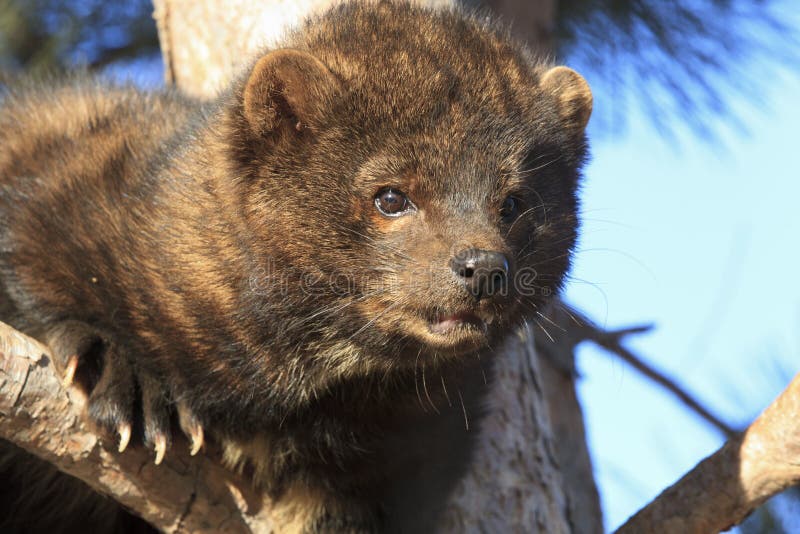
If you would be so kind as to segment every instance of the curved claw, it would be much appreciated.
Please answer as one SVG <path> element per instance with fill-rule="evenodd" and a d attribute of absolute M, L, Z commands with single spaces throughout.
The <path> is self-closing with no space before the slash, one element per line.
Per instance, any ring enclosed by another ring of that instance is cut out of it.
<path fill-rule="evenodd" d="M 130 423 L 122 423 L 118 425 L 117 430 L 120 438 L 119 443 L 118 450 L 121 454 L 126 449 L 129 443 L 131 436 L 132 429 Z"/>
<path fill-rule="evenodd" d="M 159 465 L 163 460 L 166 450 L 166 437 L 162 434 L 158 434 L 155 438 L 155 444 L 154 449 L 156 454 L 155 459 L 155 465 Z"/>
<path fill-rule="evenodd" d="M 191 433 L 191 442 L 190 455 L 193 456 L 197 454 L 200 450 L 204 442 L 204 434 L 202 426 L 198 425 L 195 425 Z"/>
<path fill-rule="evenodd" d="M 77 355 L 73 355 L 69 357 L 62 381 L 63 388 L 67 388 L 72 385 L 77 368 L 78 367 L 79 359 Z"/>

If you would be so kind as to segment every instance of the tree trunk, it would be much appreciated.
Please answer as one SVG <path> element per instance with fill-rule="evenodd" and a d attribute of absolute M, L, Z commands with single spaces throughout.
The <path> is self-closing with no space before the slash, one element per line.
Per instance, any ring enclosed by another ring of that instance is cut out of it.
<path fill-rule="evenodd" d="M 456 532 L 475 529 L 491 532 L 517 531 L 578 532 L 602 532 L 601 512 L 585 437 L 582 414 L 576 395 L 572 344 L 557 343 L 562 331 L 544 324 L 536 345 L 547 357 L 537 357 L 531 329 L 520 332 L 518 338 L 510 341 L 497 361 L 489 412 L 482 427 L 478 452 L 471 471 L 454 494 L 446 519 L 449 530 Z M 257 4 L 244 0 L 155 0 L 155 12 L 165 64 L 165 78 L 186 93 L 199 98 L 212 98 L 242 67 L 242 62 L 277 42 L 287 27 L 298 23 L 303 17 L 332 5 L 333 0 L 274 0 Z M 491 0 L 489 5 L 502 19 L 514 21 L 512 32 L 540 54 L 552 57 L 555 0 Z M 450 6 L 449 0 L 419 0 L 423 5 Z"/>

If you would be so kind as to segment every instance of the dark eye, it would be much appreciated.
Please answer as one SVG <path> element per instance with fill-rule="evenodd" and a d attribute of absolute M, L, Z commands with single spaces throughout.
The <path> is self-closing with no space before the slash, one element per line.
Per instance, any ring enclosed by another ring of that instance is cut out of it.
<path fill-rule="evenodd" d="M 500 209 L 500 214 L 501 218 L 504 223 L 511 223 L 518 216 L 519 204 L 518 199 L 512 196 L 508 196 L 504 201 Z"/>
<path fill-rule="evenodd" d="M 398 190 L 390 188 L 386 188 L 378 192 L 375 198 L 375 204 L 377 208 L 382 214 L 387 216 L 396 217 L 404 214 L 412 209 L 413 205 L 404 193 Z"/>

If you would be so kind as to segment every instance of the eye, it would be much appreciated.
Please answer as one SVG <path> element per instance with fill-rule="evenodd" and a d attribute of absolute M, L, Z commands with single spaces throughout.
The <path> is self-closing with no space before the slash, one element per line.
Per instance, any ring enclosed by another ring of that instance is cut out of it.
<path fill-rule="evenodd" d="M 518 215 L 519 207 L 519 200 L 512 196 L 508 196 L 504 201 L 500 209 L 500 214 L 501 218 L 504 223 L 510 223 L 514 221 Z"/>
<path fill-rule="evenodd" d="M 403 215 L 412 210 L 414 206 L 405 194 L 397 189 L 385 188 L 378 192 L 375 198 L 375 204 L 378 210 L 385 216 L 396 217 Z"/>

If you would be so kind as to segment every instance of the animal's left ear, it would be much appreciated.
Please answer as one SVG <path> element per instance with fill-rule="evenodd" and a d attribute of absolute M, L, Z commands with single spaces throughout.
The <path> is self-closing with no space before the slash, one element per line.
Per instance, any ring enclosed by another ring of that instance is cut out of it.
<path fill-rule="evenodd" d="M 559 115 L 569 127 L 582 132 L 585 128 L 591 115 L 593 102 L 592 94 L 588 84 L 584 78 L 572 69 L 562 66 L 557 66 L 545 72 L 541 79 L 541 88 L 546 92 L 554 96 L 558 103 L 558 108 Z"/>

